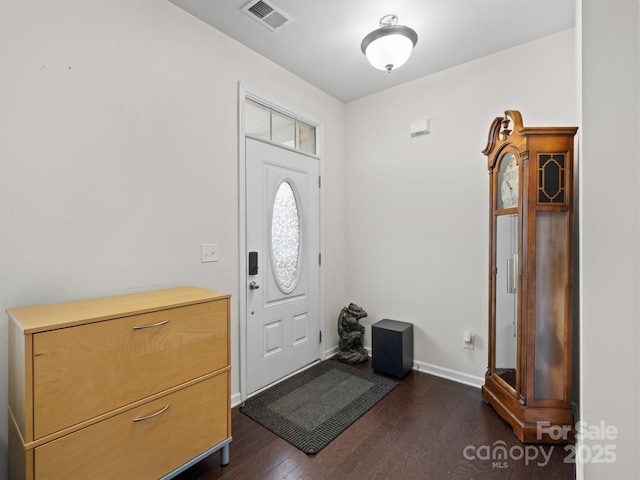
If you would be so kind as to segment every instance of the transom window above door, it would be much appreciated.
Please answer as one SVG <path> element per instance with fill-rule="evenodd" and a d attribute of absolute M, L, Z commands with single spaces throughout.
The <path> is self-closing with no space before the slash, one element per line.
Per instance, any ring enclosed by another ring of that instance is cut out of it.
<path fill-rule="evenodd" d="M 268 141 L 310 154 L 316 155 L 316 127 L 299 119 L 251 99 L 245 97 L 245 133 Z"/>

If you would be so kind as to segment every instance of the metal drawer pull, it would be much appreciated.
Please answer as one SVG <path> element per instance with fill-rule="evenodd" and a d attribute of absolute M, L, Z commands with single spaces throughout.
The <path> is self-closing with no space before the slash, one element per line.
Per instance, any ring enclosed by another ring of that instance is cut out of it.
<path fill-rule="evenodd" d="M 146 325 L 137 326 L 133 326 L 133 330 L 137 330 L 149 328 L 156 327 L 168 324 L 169 322 L 169 320 L 165 320 L 157 323 Z"/>
<path fill-rule="evenodd" d="M 169 408 L 170 404 L 167 404 L 166 406 L 159 411 L 155 413 L 146 416 L 135 418 L 134 417 L 133 422 L 138 422 L 150 419 L 159 415 L 166 411 Z"/>

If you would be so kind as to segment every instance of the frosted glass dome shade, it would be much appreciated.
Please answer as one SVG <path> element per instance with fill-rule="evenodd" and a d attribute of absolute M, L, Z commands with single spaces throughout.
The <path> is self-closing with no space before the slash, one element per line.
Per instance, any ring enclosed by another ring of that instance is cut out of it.
<path fill-rule="evenodd" d="M 367 35 L 362 42 L 361 49 L 371 64 L 377 69 L 389 71 L 400 67 L 406 62 L 411 54 L 413 48 L 417 42 L 417 35 L 415 31 L 407 27 L 393 25 L 395 26 L 383 26 Z"/>

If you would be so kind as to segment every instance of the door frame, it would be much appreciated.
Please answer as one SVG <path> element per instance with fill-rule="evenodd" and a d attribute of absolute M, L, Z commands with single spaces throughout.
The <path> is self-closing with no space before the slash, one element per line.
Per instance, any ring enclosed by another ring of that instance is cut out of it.
<path fill-rule="evenodd" d="M 322 180 L 324 176 L 324 124 L 316 118 L 267 95 L 238 81 L 238 210 L 239 214 L 238 225 L 239 232 L 238 239 L 238 298 L 239 320 L 239 378 L 241 403 L 248 399 L 247 384 L 247 304 L 246 277 L 247 273 L 246 210 L 246 155 L 245 142 L 246 136 L 244 116 L 244 105 L 247 98 L 272 108 L 316 127 L 316 153 L 319 163 L 319 173 Z M 319 244 L 321 260 L 319 267 L 319 296 L 318 300 L 319 328 L 322 333 L 321 350 L 321 360 L 325 359 L 325 318 L 324 314 L 325 296 L 325 243 L 324 184 L 319 190 Z"/>

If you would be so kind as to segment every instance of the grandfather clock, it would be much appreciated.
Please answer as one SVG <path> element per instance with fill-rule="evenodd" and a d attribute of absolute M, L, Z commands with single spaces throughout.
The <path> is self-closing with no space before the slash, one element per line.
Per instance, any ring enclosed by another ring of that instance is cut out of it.
<path fill-rule="evenodd" d="M 491 125 L 487 146 L 482 152 L 487 156 L 490 182 L 489 354 L 482 396 L 513 429 L 516 436 L 524 443 L 567 443 L 573 439 L 573 418 L 571 408 L 572 267 L 573 147 L 577 127 L 524 127 L 519 111 L 507 110 L 504 117 L 497 117 Z"/>

